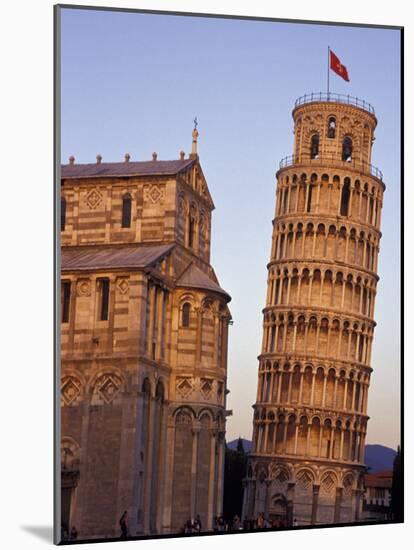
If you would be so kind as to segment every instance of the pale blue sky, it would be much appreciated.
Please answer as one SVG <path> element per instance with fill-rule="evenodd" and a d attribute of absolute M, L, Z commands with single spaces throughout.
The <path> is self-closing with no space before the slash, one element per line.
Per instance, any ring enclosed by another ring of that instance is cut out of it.
<path fill-rule="evenodd" d="M 281 158 L 292 153 L 293 140 L 291 111 L 296 98 L 304 93 L 326 91 L 328 44 L 348 68 L 350 84 L 331 73 L 331 91 L 359 96 L 375 106 L 378 122 L 372 162 L 382 170 L 387 188 L 384 198 L 378 291 L 375 316 L 377 322 L 372 359 L 373 373 L 369 397 L 368 443 L 379 443 L 395 447 L 400 441 L 400 210 L 400 33 L 396 30 L 189 17 L 67 9 L 62 9 L 62 158 L 64 163 L 72 153 L 78 162 L 93 162 L 99 152 L 105 161 L 121 160 L 127 151 L 133 160 L 148 160 L 156 150 L 160 159 L 178 159 L 180 149 L 190 152 L 193 117 L 198 116 L 200 161 L 216 206 L 213 216 L 212 263 L 223 287 L 233 296 L 231 307 L 234 323 L 230 330 L 229 351 L 228 408 L 234 411 L 227 424 L 227 440 L 240 436 L 251 439 L 252 405 L 255 401 L 258 361 L 262 332 L 262 309 L 264 305 L 275 196 L 275 173 Z"/>

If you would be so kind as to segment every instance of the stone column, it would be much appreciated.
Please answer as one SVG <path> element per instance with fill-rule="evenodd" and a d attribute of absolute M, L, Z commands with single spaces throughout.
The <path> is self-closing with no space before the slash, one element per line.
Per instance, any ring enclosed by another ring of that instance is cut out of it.
<path fill-rule="evenodd" d="M 293 525 L 293 509 L 295 482 L 290 482 L 288 483 L 287 494 L 287 526 L 290 527 Z"/>
<path fill-rule="evenodd" d="M 320 427 L 319 435 L 318 450 L 318 457 L 321 457 L 322 443 L 323 434 L 324 430 L 324 426 L 321 422 Z"/>
<path fill-rule="evenodd" d="M 214 507 L 214 492 L 215 473 L 216 451 L 216 433 L 213 429 L 211 432 L 210 447 L 209 477 L 208 490 L 208 499 L 207 522 L 206 530 L 212 530 L 213 525 Z"/>
<path fill-rule="evenodd" d="M 216 515 L 220 516 L 222 515 L 223 501 L 223 497 L 224 483 L 223 485 L 224 477 L 224 438 L 225 432 L 222 431 L 218 433 L 218 439 L 217 443 L 218 451 L 217 469 L 218 473 L 217 478 L 217 492 L 216 511 Z"/>
<path fill-rule="evenodd" d="M 287 233 L 284 233 L 285 239 L 284 237 L 283 250 L 283 256 L 281 257 L 286 258 L 287 241 L 288 240 L 287 237 Z"/>
<path fill-rule="evenodd" d="M 265 498 L 264 511 L 264 515 L 265 519 L 268 519 L 269 517 L 269 512 L 270 490 L 271 480 L 266 480 L 265 483 L 266 487 Z"/>
<path fill-rule="evenodd" d="M 334 514 L 334 523 L 340 523 L 340 511 L 341 507 L 342 499 L 343 488 L 337 486 L 336 491 L 335 503 Z"/>
<path fill-rule="evenodd" d="M 304 208 L 304 212 L 307 212 L 308 199 L 309 195 L 309 191 L 310 185 L 308 181 L 306 184 L 305 202 Z"/>
<path fill-rule="evenodd" d="M 320 184 L 318 184 L 316 204 L 316 213 L 320 212 L 319 211 L 320 205 L 320 191 L 322 186 L 321 182 Z"/>
<path fill-rule="evenodd" d="M 321 322 L 318 318 L 317 325 L 316 336 L 315 351 L 315 355 L 318 355 L 319 347 L 319 340 L 321 324 Z"/>
<path fill-rule="evenodd" d="M 353 496 L 355 515 L 355 521 L 359 521 L 360 517 L 360 505 L 361 495 L 362 491 L 360 489 L 356 489 L 354 490 L 353 491 Z"/>
<path fill-rule="evenodd" d="M 333 451 L 335 436 L 335 428 L 333 425 L 331 428 L 331 442 L 329 450 L 329 459 L 332 459 L 333 457 Z"/>
<path fill-rule="evenodd" d="M 267 323 L 266 318 L 263 322 L 263 329 L 262 348 L 262 353 L 265 353 L 267 350 L 267 344 L 268 334 Z"/>
<path fill-rule="evenodd" d="M 221 355 L 221 367 L 224 371 L 225 370 L 227 366 L 227 362 L 228 340 L 228 335 L 229 319 L 226 315 L 223 318 L 222 332 Z"/>
<path fill-rule="evenodd" d="M 218 367 L 218 360 L 219 338 L 219 331 L 220 315 L 217 311 L 214 314 L 214 334 L 213 338 L 214 344 L 214 351 L 213 349 L 214 356 L 213 360 L 215 365 L 213 366 Z"/>
<path fill-rule="evenodd" d="M 337 405 L 337 394 L 338 380 L 338 376 L 335 375 L 334 390 L 333 401 L 333 405 L 336 409 Z"/>
<path fill-rule="evenodd" d="M 311 525 L 315 525 L 317 521 L 318 500 L 319 494 L 319 485 L 313 485 L 313 491 L 312 506 L 311 521 Z"/>
<path fill-rule="evenodd" d="M 197 367 L 200 364 L 201 360 L 201 356 L 202 334 L 202 310 L 203 309 L 199 308 L 195 311 L 197 312 L 197 316 L 196 349 L 196 363 Z"/>
<path fill-rule="evenodd" d="M 149 397 L 149 412 L 148 433 L 147 448 L 145 449 L 146 455 L 145 459 L 144 484 L 144 505 L 143 509 L 144 513 L 144 534 L 150 534 L 150 520 L 151 502 L 152 498 L 156 498 L 156 495 L 152 495 L 151 487 L 153 460 L 153 451 L 154 443 L 153 439 L 154 433 L 154 417 L 155 401 L 153 397 Z"/>
<path fill-rule="evenodd" d="M 348 378 L 345 378 L 344 391 L 343 405 L 342 408 L 344 410 L 346 410 L 347 399 L 348 387 Z"/>
<path fill-rule="evenodd" d="M 289 373 L 288 393 L 288 398 L 287 400 L 289 404 L 291 401 L 292 386 L 293 376 L 293 371 L 292 371 L 290 372 Z"/>
<path fill-rule="evenodd" d="M 288 305 L 290 302 L 290 298 L 291 282 L 292 276 L 290 275 L 288 275 L 287 296 L 286 303 Z"/>
<path fill-rule="evenodd" d="M 153 331 L 154 323 L 154 316 L 155 294 L 156 290 L 154 285 L 150 283 L 149 294 L 149 314 L 147 332 L 147 355 L 152 358 Z"/>
<path fill-rule="evenodd" d="M 300 304 L 300 296 L 301 286 L 302 276 L 299 275 L 298 277 L 298 281 L 296 297 L 296 303 Z"/>
<path fill-rule="evenodd" d="M 267 419 L 264 424 L 264 439 L 263 452 L 266 453 L 268 452 L 268 434 L 269 422 Z"/>
<path fill-rule="evenodd" d="M 159 288 L 158 291 L 157 307 L 156 318 L 156 358 L 158 362 L 163 357 L 163 327 L 165 320 L 164 318 L 165 314 L 165 293 L 163 289 Z"/>
<path fill-rule="evenodd" d="M 299 390 L 298 403 L 302 403 L 303 397 L 303 382 L 305 374 L 303 370 L 303 372 L 301 372 L 301 374 Z"/>
<path fill-rule="evenodd" d="M 348 361 L 350 358 L 350 349 L 352 336 L 352 332 L 353 332 L 350 327 L 349 329 L 347 351 L 347 355 L 346 357 Z"/>
<path fill-rule="evenodd" d="M 294 452 L 295 456 L 297 454 L 298 438 L 299 427 L 299 423 L 298 420 L 295 424 L 295 435 L 294 448 Z"/>
<path fill-rule="evenodd" d="M 310 275 L 309 278 L 309 287 L 307 300 L 307 304 L 309 305 L 313 302 L 311 302 L 312 292 L 313 279 L 313 275 Z"/>
<path fill-rule="evenodd" d="M 281 394 L 281 390 L 283 377 L 282 378 L 283 371 L 280 371 L 279 374 L 278 378 L 277 397 L 276 402 L 279 403 L 280 403 Z"/>
<path fill-rule="evenodd" d="M 339 460 L 343 460 L 343 453 L 344 435 L 344 428 L 341 424 L 341 432 L 340 447 L 339 456 Z"/>
<path fill-rule="evenodd" d="M 277 349 L 277 345 L 279 333 L 279 324 L 277 323 L 275 323 L 275 335 L 273 343 L 273 348 L 269 351 L 273 352 Z"/>
<path fill-rule="evenodd" d="M 341 357 L 341 347 L 342 333 L 343 329 L 340 325 L 338 333 L 337 357 Z"/>
<path fill-rule="evenodd" d="M 355 351 L 355 355 L 354 359 L 356 362 L 360 362 L 359 353 L 359 346 L 361 334 L 360 330 L 358 330 L 357 333 L 356 347 Z"/>
<path fill-rule="evenodd" d="M 273 401 L 273 394 L 274 382 L 275 372 L 273 371 L 271 371 L 270 385 L 269 392 L 269 401 Z"/>
<path fill-rule="evenodd" d="M 311 396 L 310 403 L 313 407 L 314 401 L 314 397 L 315 383 L 316 373 L 312 372 L 312 379 L 311 392 Z"/>
<path fill-rule="evenodd" d="M 355 403 L 356 389 L 356 385 L 357 381 L 355 380 L 353 380 L 353 391 L 352 395 L 351 410 L 354 411 L 355 409 L 356 404 Z"/>
<path fill-rule="evenodd" d="M 286 416 L 283 425 L 284 423 L 283 438 L 283 447 L 282 452 L 285 453 L 286 453 L 286 447 L 287 435 L 288 421 L 288 417 Z"/>
<path fill-rule="evenodd" d="M 345 295 L 346 282 L 345 279 L 343 279 L 342 284 L 342 292 L 341 305 L 341 309 L 345 308 L 344 307 L 344 303 Z"/>
<path fill-rule="evenodd" d="M 193 436 L 192 441 L 192 452 L 191 475 L 191 482 L 190 505 L 190 513 L 192 520 L 196 515 L 196 493 L 197 471 L 197 462 L 198 446 L 198 442 L 200 431 L 200 426 L 194 424 L 192 431 Z"/>
<path fill-rule="evenodd" d="M 333 182 L 328 182 L 328 200 L 327 211 L 330 212 L 331 202 L 331 197 L 333 185 Z"/>
<path fill-rule="evenodd" d="M 309 327 L 309 322 L 307 321 L 304 322 L 305 328 L 304 345 L 304 349 L 307 350 L 308 331 Z"/>
<path fill-rule="evenodd" d="M 254 512 L 256 489 L 256 480 L 251 480 L 249 483 L 249 498 L 247 510 L 248 519 L 252 519 L 254 516 Z"/>
<path fill-rule="evenodd" d="M 307 457 L 309 455 L 310 441 L 311 428 L 311 424 L 308 424 L 307 427 L 307 434 L 306 449 L 306 453 Z"/>
<path fill-rule="evenodd" d="M 294 352 L 296 348 L 297 328 L 297 324 L 296 320 L 293 324 L 294 329 L 293 338 L 292 347 L 292 351 Z"/>
<path fill-rule="evenodd" d="M 276 439 L 278 427 L 278 422 L 279 424 L 277 417 L 275 419 L 273 436 L 272 447 L 272 453 L 275 453 L 276 451 Z"/>

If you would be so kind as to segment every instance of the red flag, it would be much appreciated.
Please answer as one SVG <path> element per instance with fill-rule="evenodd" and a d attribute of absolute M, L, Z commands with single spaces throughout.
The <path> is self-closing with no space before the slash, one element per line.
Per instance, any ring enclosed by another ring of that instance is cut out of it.
<path fill-rule="evenodd" d="M 330 50 L 330 68 L 337 74 L 342 77 L 345 81 L 349 82 L 349 78 L 347 68 L 343 65 L 341 63 L 338 57 Z"/>

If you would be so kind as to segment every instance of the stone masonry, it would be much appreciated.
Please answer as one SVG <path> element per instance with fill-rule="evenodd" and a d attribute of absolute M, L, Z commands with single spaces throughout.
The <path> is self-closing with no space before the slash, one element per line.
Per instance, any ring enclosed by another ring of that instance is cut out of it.
<path fill-rule="evenodd" d="M 69 529 L 75 525 L 81 539 L 120 537 L 119 519 L 124 510 L 128 511 L 130 536 L 180 532 L 187 520 L 200 514 L 204 530 L 211 528 L 214 515 L 221 514 L 223 494 L 224 442 L 227 383 L 227 338 L 230 313 L 227 304 L 231 298 L 219 285 L 210 261 L 211 214 L 214 207 L 197 155 L 197 132 L 194 128 L 192 153 L 187 159 L 182 151 L 178 160 L 159 161 L 155 152 L 151 161 L 132 162 L 127 154 L 123 162 L 105 164 L 99 156 L 94 164 L 77 164 L 73 157 L 61 170 L 61 250 L 62 254 L 61 343 L 61 464 L 62 523 Z"/>
<path fill-rule="evenodd" d="M 259 363 L 257 398 L 254 407 L 253 446 L 245 482 L 243 517 L 250 519 L 262 514 L 270 520 L 281 520 L 289 524 L 308 525 L 356 522 L 361 514 L 364 465 L 364 449 L 367 426 L 367 402 L 371 371 L 370 363 L 374 328 L 374 306 L 378 281 L 377 264 L 379 250 L 381 211 L 385 187 L 381 172 L 371 165 L 371 152 L 377 120 L 371 105 L 346 96 L 316 94 L 298 99 L 293 110 L 294 130 L 294 155 L 283 160 L 277 173 L 276 207 L 269 264 L 266 306 L 263 311 L 263 340 Z"/>

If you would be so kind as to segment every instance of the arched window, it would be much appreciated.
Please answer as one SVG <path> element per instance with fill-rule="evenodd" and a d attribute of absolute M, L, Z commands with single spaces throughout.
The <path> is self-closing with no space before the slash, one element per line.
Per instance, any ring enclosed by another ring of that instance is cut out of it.
<path fill-rule="evenodd" d="M 318 157 L 319 151 L 319 136 L 318 134 L 314 134 L 311 138 L 311 148 L 310 155 L 311 159 L 314 159 Z"/>
<path fill-rule="evenodd" d="M 288 189 L 286 188 L 284 192 L 283 205 L 283 213 L 287 213 L 287 205 L 288 193 Z"/>
<path fill-rule="evenodd" d="M 314 185 L 310 184 L 308 190 L 308 194 L 307 207 L 306 211 L 309 212 L 311 212 L 312 204 L 312 196 L 313 186 Z"/>
<path fill-rule="evenodd" d="M 122 199 L 122 228 L 127 228 L 131 227 L 131 202 L 132 202 L 130 194 L 125 194 Z"/>
<path fill-rule="evenodd" d="M 333 139 L 331 138 L 335 138 L 336 134 L 336 118 L 334 117 L 329 117 L 328 122 L 328 124 L 327 137 Z"/>
<path fill-rule="evenodd" d="M 99 320 L 106 321 L 109 319 L 109 302 L 110 282 L 109 278 L 99 278 L 97 280 L 99 292 Z"/>
<path fill-rule="evenodd" d="M 342 160 L 345 161 L 350 162 L 352 159 L 352 140 L 349 136 L 345 136 L 343 141 L 342 150 Z"/>
<path fill-rule="evenodd" d="M 190 303 L 187 302 L 183 305 L 182 310 L 182 327 L 189 327 L 190 323 L 190 315 L 191 307 Z"/>
<path fill-rule="evenodd" d="M 341 201 L 340 215 L 342 216 L 346 216 L 348 215 L 348 211 L 350 194 L 350 182 L 349 178 L 345 178 L 342 190 Z"/>
<path fill-rule="evenodd" d="M 71 281 L 63 281 L 61 287 L 61 315 L 62 313 L 61 322 L 64 323 L 69 322 L 70 304 L 71 290 Z"/>
<path fill-rule="evenodd" d="M 190 248 L 194 248 L 195 242 L 195 218 L 194 214 L 190 211 L 189 215 L 188 230 L 188 245 Z"/>
<path fill-rule="evenodd" d="M 66 218 L 66 201 L 65 197 L 61 197 L 61 231 L 63 231 L 65 230 Z"/>

